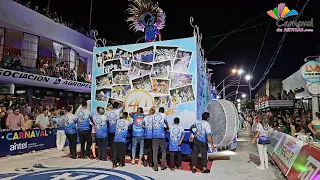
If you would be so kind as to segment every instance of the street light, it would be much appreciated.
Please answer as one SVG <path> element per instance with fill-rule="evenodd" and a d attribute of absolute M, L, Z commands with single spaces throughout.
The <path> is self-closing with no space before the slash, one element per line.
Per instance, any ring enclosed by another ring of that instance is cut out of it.
<path fill-rule="evenodd" d="M 232 69 L 232 73 L 235 74 L 237 71 L 237 69 Z"/>
<path fill-rule="evenodd" d="M 242 98 L 246 98 L 246 94 L 242 94 Z"/>
<path fill-rule="evenodd" d="M 218 88 L 222 83 L 223 88 L 222 86 L 223 95 L 222 93 L 222 99 L 225 99 L 225 89 L 228 87 L 225 87 L 225 80 L 231 76 L 237 73 L 237 74 L 241 76 L 241 75 L 244 71 L 243 69 L 239 69 L 233 68 L 235 69 L 232 69 L 231 73 L 232 71 L 232 73 L 222 80 L 215 88 L 218 89 Z M 233 83 L 232 81 L 231 83 Z"/>
<path fill-rule="evenodd" d="M 251 101 L 251 82 L 250 82 L 252 78 L 253 77 L 249 74 L 247 74 L 246 77 L 245 77 L 248 82 L 249 88 L 249 101 Z"/>
<path fill-rule="evenodd" d="M 239 69 L 238 72 L 239 75 L 243 75 L 242 74 L 244 71 L 245 70 Z"/>

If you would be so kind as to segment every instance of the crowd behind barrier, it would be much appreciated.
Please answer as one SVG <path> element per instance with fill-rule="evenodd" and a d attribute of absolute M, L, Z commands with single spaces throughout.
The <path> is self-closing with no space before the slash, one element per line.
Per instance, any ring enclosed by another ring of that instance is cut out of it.
<path fill-rule="evenodd" d="M 282 172 L 289 180 L 293 180 L 297 179 L 302 180 L 311 180 L 320 179 L 320 144 L 314 144 L 311 142 L 305 142 L 298 139 L 287 134 L 280 132 L 276 131 L 272 131 L 270 135 L 270 143 L 267 148 L 268 153 L 272 159 L 277 165 Z"/>

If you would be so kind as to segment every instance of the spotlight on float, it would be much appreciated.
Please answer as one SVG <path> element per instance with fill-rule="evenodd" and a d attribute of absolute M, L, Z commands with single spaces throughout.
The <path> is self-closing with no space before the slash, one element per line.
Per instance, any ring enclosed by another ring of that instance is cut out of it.
<path fill-rule="evenodd" d="M 246 94 L 242 94 L 242 98 L 246 98 Z"/>
<path fill-rule="evenodd" d="M 220 96 L 218 95 L 217 94 L 216 99 L 220 99 Z"/>
<path fill-rule="evenodd" d="M 239 99 L 237 99 L 237 101 L 239 104 L 241 100 Z"/>
<path fill-rule="evenodd" d="M 252 79 L 252 76 L 250 75 L 246 75 L 245 79 L 249 81 L 250 80 Z"/>

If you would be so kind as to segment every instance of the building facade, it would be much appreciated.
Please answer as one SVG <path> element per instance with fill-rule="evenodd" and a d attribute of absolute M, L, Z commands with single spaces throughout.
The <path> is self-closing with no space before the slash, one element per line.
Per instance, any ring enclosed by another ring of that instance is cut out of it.
<path fill-rule="evenodd" d="M 258 99 L 264 95 L 267 95 L 268 97 L 273 96 L 273 97 L 277 97 L 277 94 L 282 92 L 283 88 L 282 87 L 282 80 L 284 79 L 267 79 L 261 86 L 257 91 L 255 94 L 255 98 Z"/>
<path fill-rule="evenodd" d="M 71 104 L 76 104 L 74 97 L 87 97 L 90 93 L 91 85 L 84 81 L 86 75 L 91 73 L 92 61 L 92 53 L 95 41 L 93 39 L 45 16 L 29 8 L 10 0 L 0 0 L 0 84 L 13 84 L 15 88 L 14 94 L 5 92 L 5 88 L 0 89 L 0 102 L 27 103 L 32 106 L 45 105 L 60 106 Z M 35 91 L 42 87 L 41 92 L 54 92 L 49 94 L 43 93 L 36 96 Z M 67 98 L 71 101 L 64 102 Z M 58 97 L 62 92 L 63 96 Z M 65 94 L 69 94 L 70 98 Z"/>

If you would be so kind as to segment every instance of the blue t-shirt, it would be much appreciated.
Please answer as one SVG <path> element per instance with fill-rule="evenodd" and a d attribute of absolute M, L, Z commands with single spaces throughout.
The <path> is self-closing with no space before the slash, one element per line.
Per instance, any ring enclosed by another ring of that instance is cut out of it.
<path fill-rule="evenodd" d="M 147 139 L 152 139 L 153 137 L 153 131 L 152 129 L 153 125 L 152 127 L 153 121 L 153 116 L 155 115 L 147 115 L 149 116 L 145 116 L 144 119 L 143 123 L 145 127 L 144 132 L 144 138 Z"/>
<path fill-rule="evenodd" d="M 77 115 L 77 119 L 78 125 L 77 123 L 78 129 L 79 131 L 83 131 L 91 129 L 90 128 L 90 118 L 89 120 L 91 113 L 89 110 L 85 109 L 81 109 L 81 111 L 80 109 L 78 113 L 77 111 L 76 117 Z"/>
<path fill-rule="evenodd" d="M 172 125 L 174 126 L 170 127 L 170 132 L 169 147 L 169 151 L 181 151 L 181 149 L 179 145 L 179 143 L 181 140 L 182 136 L 186 135 L 185 134 L 184 130 L 181 126 L 177 125 Z"/>
<path fill-rule="evenodd" d="M 114 142 L 121 142 L 126 143 L 126 139 L 128 131 L 128 127 L 129 127 L 131 123 L 128 120 L 124 119 L 119 119 L 117 122 L 115 135 L 114 140 Z"/>
<path fill-rule="evenodd" d="M 165 135 L 164 124 L 167 123 L 167 119 L 165 114 L 163 113 L 158 113 L 154 115 L 153 122 L 153 138 L 165 138 Z"/>
<path fill-rule="evenodd" d="M 65 126 L 66 126 L 67 119 L 65 115 L 61 116 L 60 116 L 53 119 L 53 122 L 56 126 L 58 130 L 65 130 Z"/>
<path fill-rule="evenodd" d="M 107 138 L 108 136 L 108 130 L 107 123 L 108 119 L 107 116 L 103 115 L 97 115 L 93 117 L 93 120 L 96 126 L 96 137 L 99 138 Z"/>
<path fill-rule="evenodd" d="M 142 127 L 143 122 L 144 118 L 145 115 L 141 114 L 135 114 L 131 116 L 133 120 L 133 127 L 132 132 L 134 137 L 139 136 L 139 137 L 144 135 L 144 129 Z"/>
<path fill-rule="evenodd" d="M 109 123 L 109 133 L 114 133 L 116 132 L 116 128 L 117 120 L 120 119 L 120 115 L 122 112 L 122 108 L 118 108 L 120 109 L 116 109 L 109 111 L 111 112 L 107 112 L 107 115 Z"/>
<path fill-rule="evenodd" d="M 74 114 L 70 113 L 68 113 L 64 116 L 65 120 L 64 118 L 65 122 L 65 133 L 68 134 L 75 134 L 77 133 L 76 126 L 76 122 L 77 118 Z"/>
<path fill-rule="evenodd" d="M 195 133 L 195 137 L 200 141 L 206 143 L 208 142 L 207 135 L 210 134 L 210 135 L 212 134 L 210 124 L 206 121 L 202 120 L 198 120 L 192 127 L 196 129 Z"/>

